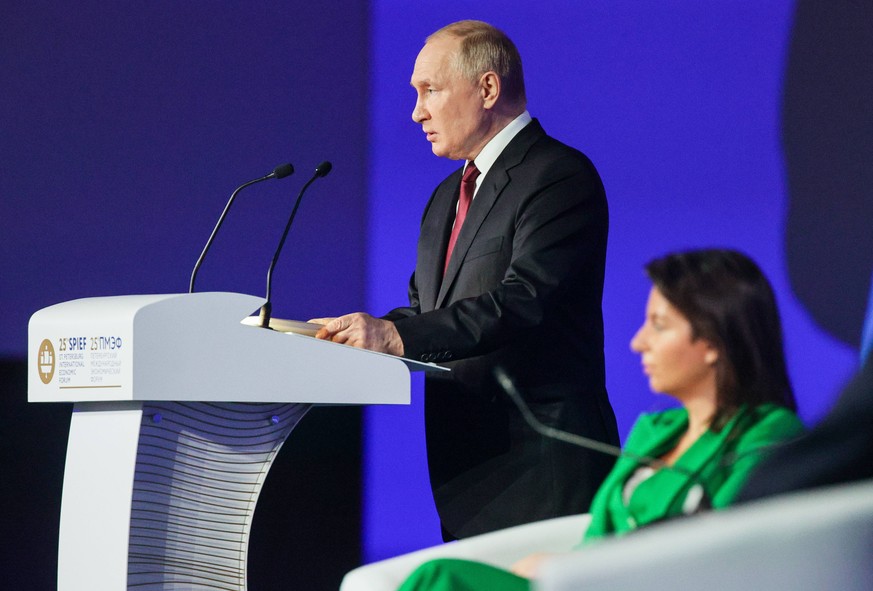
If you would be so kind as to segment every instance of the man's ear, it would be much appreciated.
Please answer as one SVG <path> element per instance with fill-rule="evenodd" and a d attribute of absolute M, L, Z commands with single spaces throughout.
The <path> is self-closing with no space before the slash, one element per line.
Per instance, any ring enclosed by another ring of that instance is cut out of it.
<path fill-rule="evenodd" d="M 494 107 L 500 95 L 501 90 L 499 77 L 493 70 L 485 73 L 480 77 L 479 86 L 479 92 L 483 102 L 484 109 L 490 109 Z"/>

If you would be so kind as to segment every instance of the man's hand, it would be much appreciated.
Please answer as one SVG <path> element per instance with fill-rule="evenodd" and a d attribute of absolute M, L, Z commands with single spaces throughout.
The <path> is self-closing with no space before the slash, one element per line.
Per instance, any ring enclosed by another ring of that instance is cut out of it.
<path fill-rule="evenodd" d="M 389 321 L 375 318 L 365 313 L 355 313 L 333 318 L 324 318 L 310 319 L 309 322 L 324 325 L 318 331 L 315 336 L 320 339 L 399 356 L 403 355 L 404 349 L 402 340 L 393 323 Z"/>

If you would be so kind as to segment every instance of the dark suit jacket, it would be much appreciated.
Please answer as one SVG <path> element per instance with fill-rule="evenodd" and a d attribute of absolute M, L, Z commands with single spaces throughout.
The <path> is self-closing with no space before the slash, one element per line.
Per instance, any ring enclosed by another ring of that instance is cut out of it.
<path fill-rule="evenodd" d="M 510 142 L 483 180 L 460 233 L 446 275 L 442 277 L 446 247 L 459 193 L 461 169 L 439 184 L 426 206 L 422 221 L 416 267 L 409 288 L 410 306 L 394 310 L 384 317 L 394 321 L 409 358 L 446 363 L 452 372 L 426 377 L 425 411 L 429 469 L 436 505 L 445 531 L 456 537 L 465 537 L 543 518 L 586 511 L 596 489 L 612 465 L 612 459 L 540 437 L 527 426 L 495 380 L 492 369 L 499 364 L 514 377 L 536 415 L 547 424 L 618 445 L 615 418 L 605 391 L 601 302 L 609 215 L 603 187 L 594 166 L 583 154 L 547 136 L 537 121 L 531 122 Z"/>

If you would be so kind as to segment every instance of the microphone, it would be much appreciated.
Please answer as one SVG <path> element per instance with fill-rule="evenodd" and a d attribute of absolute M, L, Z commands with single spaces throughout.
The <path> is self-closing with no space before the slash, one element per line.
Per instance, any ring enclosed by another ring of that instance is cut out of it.
<path fill-rule="evenodd" d="M 662 469 L 675 472 L 688 478 L 694 483 L 688 493 L 683 506 L 683 515 L 690 515 L 695 514 L 712 507 L 709 496 L 703 484 L 699 482 L 697 475 L 674 465 L 670 465 L 658 458 L 640 455 L 623 450 L 619 447 L 546 425 L 537 419 L 523 399 L 514 381 L 502 367 L 498 366 L 492 371 L 501 387 L 508 395 L 518 409 L 529 426 L 535 431 L 545 437 L 557 440 L 589 450 L 613 456 L 617 458 L 628 458 L 639 464 L 644 465 L 656 470 Z"/>
<path fill-rule="evenodd" d="M 318 178 L 327 176 L 332 171 L 332 164 L 328 161 L 324 161 L 317 166 L 313 175 L 305 184 L 300 191 L 276 250 L 267 273 L 266 302 L 261 308 L 259 318 L 259 326 L 265 328 L 269 328 L 272 305 L 271 301 L 272 279 L 272 274 L 284 245 L 304 193 L 311 184 Z"/>
<path fill-rule="evenodd" d="M 243 189 L 251 185 L 273 178 L 280 179 L 291 175 L 294 171 L 293 167 L 289 162 L 278 166 L 270 173 L 264 176 L 245 183 L 238 187 L 231 195 L 226 205 L 204 247 L 193 269 L 190 280 L 189 287 L 189 293 L 194 293 L 194 287 L 197 274 L 202 263 L 228 213 L 230 208 L 238 193 Z"/>

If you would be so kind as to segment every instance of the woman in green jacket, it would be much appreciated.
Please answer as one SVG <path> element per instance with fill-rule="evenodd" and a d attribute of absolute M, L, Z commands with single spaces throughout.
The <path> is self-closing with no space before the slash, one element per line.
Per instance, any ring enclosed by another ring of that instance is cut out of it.
<path fill-rule="evenodd" d="M 590 507 L 591 521 L 581 545 L 609 536 L 624 534 L 644 526 L 707 507 L 718 509 L 728 506 L 768 448 L 799 435 L 802 430 L 784 360 L 781 325 L 772 288 L 756 264 L 743 254 L 728 250 L 709 249 L 672 254 L 651 261 L 645 268 L 653 284 L 648 299 L 644 322 L 631 341 L 631 348 L 641 356 L 642 367 L 652 391 L 669 395 L 682 405 L 678 408 L 640 416 L 626 441 L 624 453 L 599 489 Z M 444 558 L 427 562 L 414 571 L 402 585 L 400 591 L 526 590 L 544 555 L 534 555 L 516 563 L 511 572 L 478 562 Z"/>

